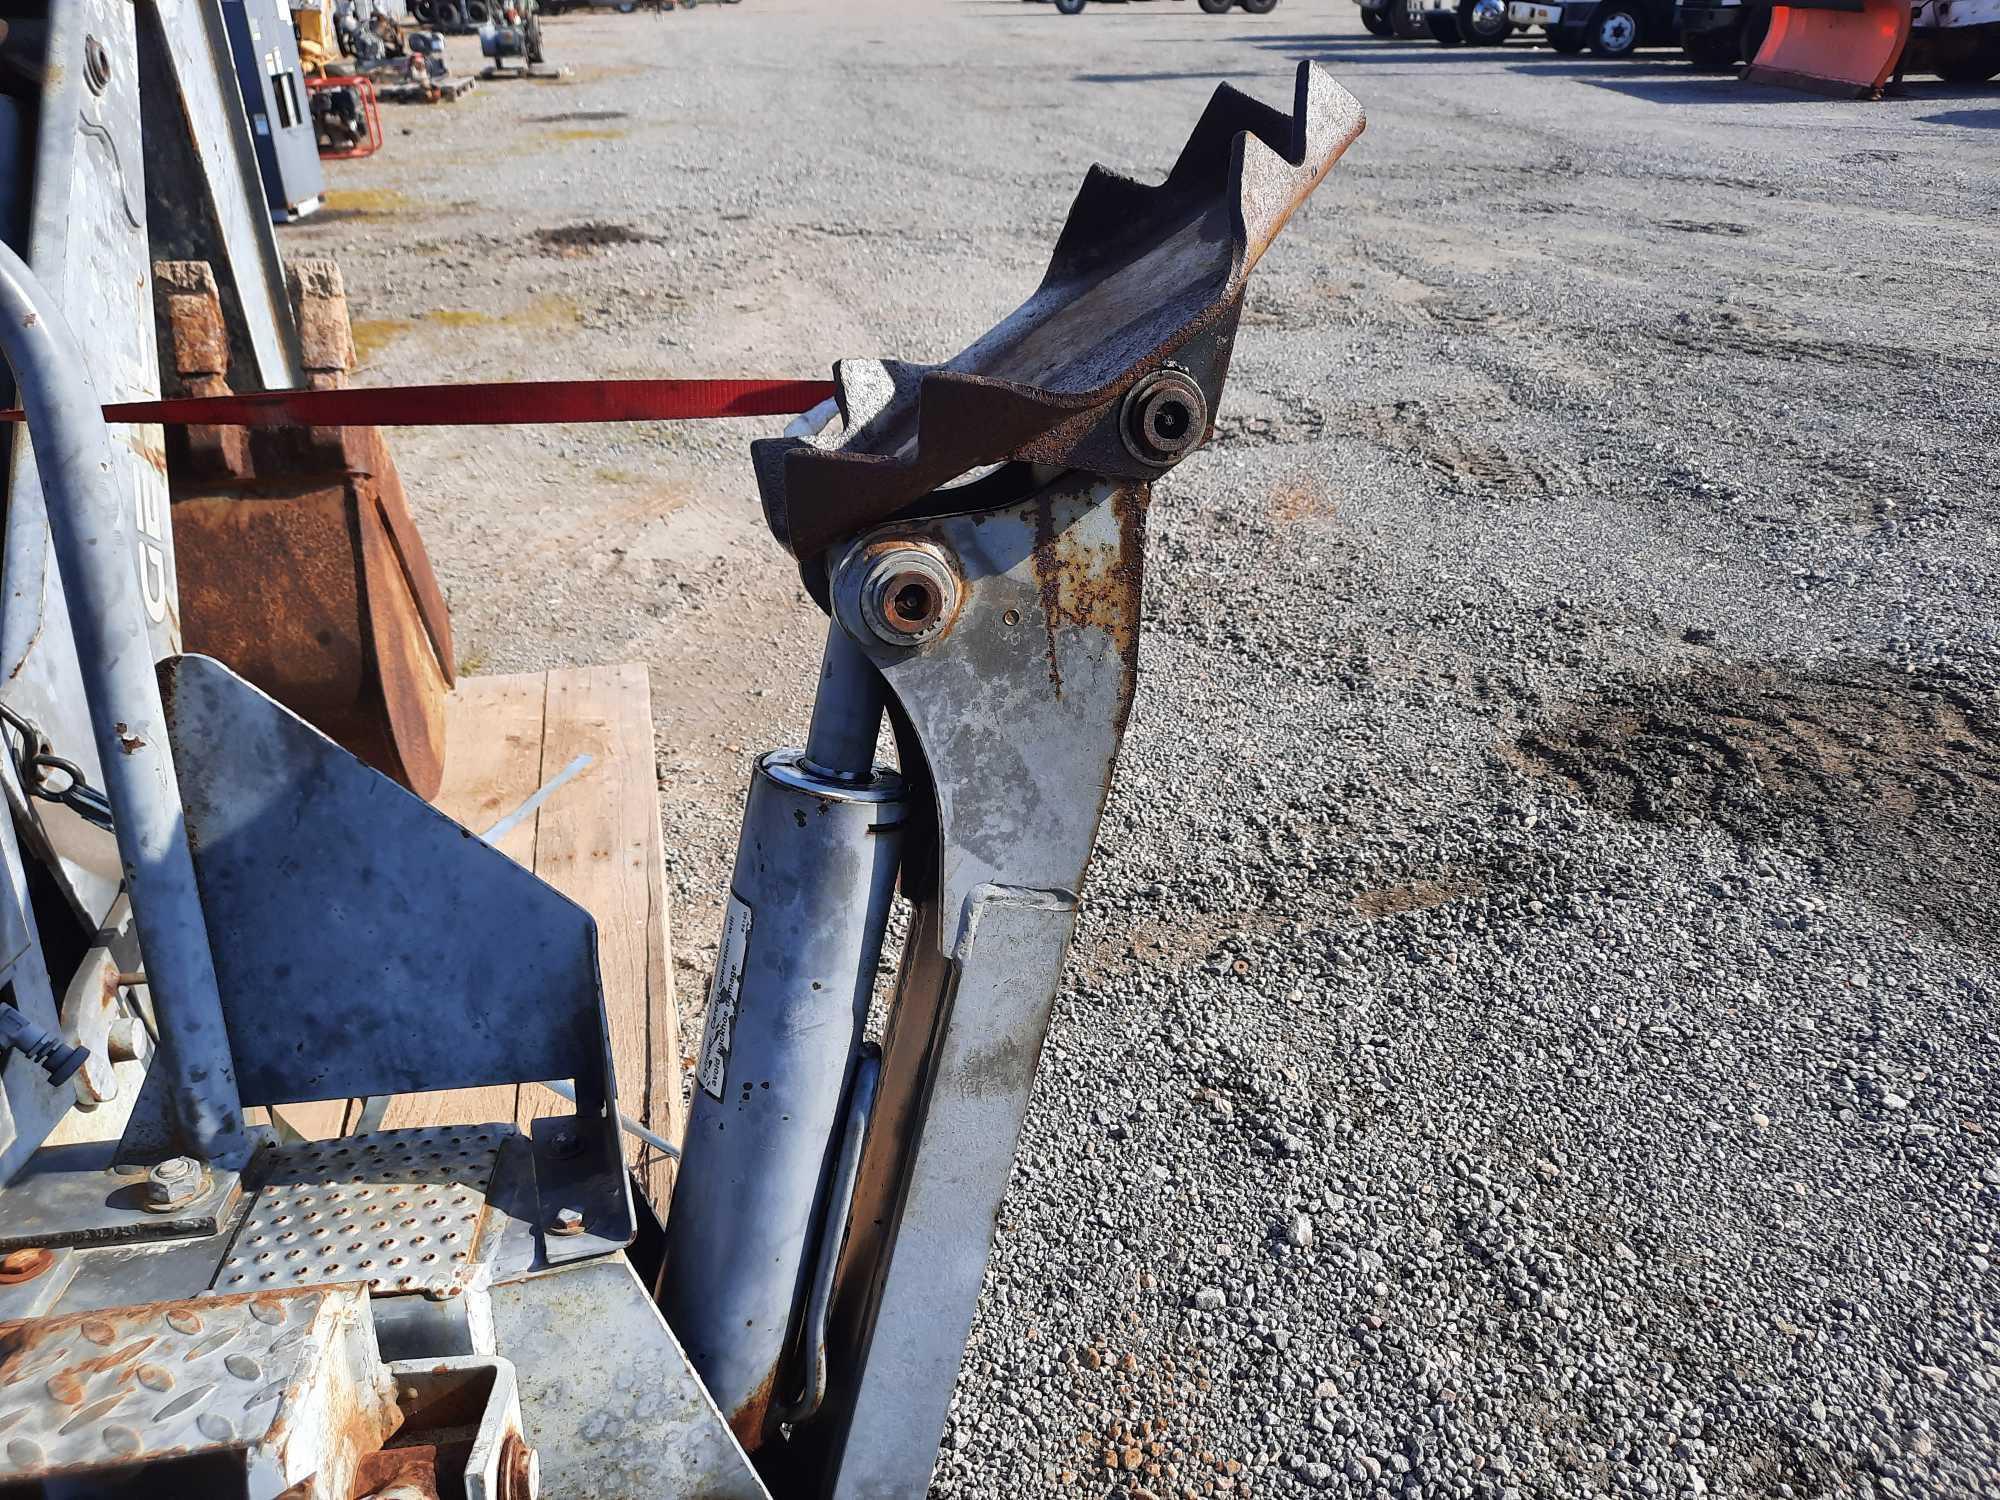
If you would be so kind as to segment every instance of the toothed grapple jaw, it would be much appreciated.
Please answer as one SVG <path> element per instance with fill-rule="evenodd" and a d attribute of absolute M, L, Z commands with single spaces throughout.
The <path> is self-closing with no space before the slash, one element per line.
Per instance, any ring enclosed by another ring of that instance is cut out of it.
<path fill-rule="evenodd" d="M 1278 232 L 1364 127 L 1355 99 L 1310 62 L 1300 64 L 1290 116 L 1225 85 L 1219 86 L 1164 183 L 1148 186 L 1096 165 L 1091 169 L 1070 210 L 1040 286 L 1019 308 L 957 355 L 937 366 L 882 360 L 844 360 L 834 368 L 843 422 L 817 437 L 772 439 L 752 446 L 767 521 L 812 581 L 828 546 L 916 507 L 941 486 L 989 465 L 1020 460 L 1138 481 L 1162 473 L 1206 440 L 1224 383 L 1248 275 Z"/>

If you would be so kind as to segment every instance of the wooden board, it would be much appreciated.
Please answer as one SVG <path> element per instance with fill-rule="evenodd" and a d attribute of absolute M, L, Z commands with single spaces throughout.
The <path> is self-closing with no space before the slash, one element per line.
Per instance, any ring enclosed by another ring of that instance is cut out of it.
<path fill-rule="evenodd" d="M 591 762 L 499 841 L 498 847 L 591 912 L 598 925 L 600 960 L 621 1110 L 670 1140 L 679 1141 L 683 1126 L 677 1017 L 674 1002 L 648 679 L 644 665 L 625 665 L 463 679 L 447 701 L 445 777 L 435 805 L 477 833 L 514 811 L 582 753 Z M 569 1105 L 538 1085 L 522 1085 L 400 1097 L 391 1104 L 383 1124 L 388 1128 L 511 1120 L 524 1127 L 536 1115 L 568 1111 Z M 628 1153 L 655 1204 L 664 1207 L 671 1185 L 671 1164 L 627 1135 Z M 286 1120 L 315 1136 L 339 1130 L 341 1105 L 285 1107 Z"/>

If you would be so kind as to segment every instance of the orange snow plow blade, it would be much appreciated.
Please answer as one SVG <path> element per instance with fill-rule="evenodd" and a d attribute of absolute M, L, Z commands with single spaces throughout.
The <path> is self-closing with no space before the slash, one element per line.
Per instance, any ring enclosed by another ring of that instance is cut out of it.
<path fill-rule="evenodd" d="M 1783 4 L 1774 7 L 1767 37 L 1744 76 L 1745 80 L 1848 98 L 1877 98 L 1896 68 L 1911 33 L 1912 0 L 1853 0 L 1839 6 Z"/>

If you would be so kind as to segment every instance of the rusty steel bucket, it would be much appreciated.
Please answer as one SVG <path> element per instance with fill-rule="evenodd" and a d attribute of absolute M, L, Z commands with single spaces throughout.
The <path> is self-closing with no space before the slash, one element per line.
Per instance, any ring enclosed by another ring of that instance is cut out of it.
<path fill-rule="evenodd" d="M 168 466 L 185 650 L 215 657 L 373 767 L 429 799 L 441 785 L 444 747 L 443 701 L 456 675 L 447 606 L 407 505 L 402 483 L 379 430 L 371 427 L 264 429 L 188 425 L 168 432 Z M 227 344 L 210 269 L 202 263 L 164 262 L 155 267 L 162 330 L 182 386 L 189 395 L 227 395 Z M 343 290 L 331 262 L 299 262 L 290 275 L 309 383 L 321 389 L 343 385 L 353 356 Z"/>

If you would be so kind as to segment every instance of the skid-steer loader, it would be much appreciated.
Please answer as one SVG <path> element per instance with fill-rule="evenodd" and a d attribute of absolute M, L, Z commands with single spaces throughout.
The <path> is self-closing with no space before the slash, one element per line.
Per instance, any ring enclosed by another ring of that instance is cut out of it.
<path fill-rule="evenodd" d="M 768 523 L 828 625 L 806 742 L 755 760 L 678 1183 L 662 1228 L 626 1168 L 593 919 L 523 868 L 352 752 L 228 662 L 179 649 L 172 595 L 172 451 L 156 430 L 107 424 L 102 403 L 174 381 L 299 386 L 314 372 L 269 246 L 242 217 L 257 200 L 237 135 L 141 138 L 146 125 L 227 115 L 210 0 L 69 0 L 49 7 L 38 78 L 74 90 L 33 113 L 35 215 L 64 192 L 85 237 L 0 244 L 0 345 L 25 410 L 8 482 L 0 645 L 8 660 L 0 873 L 0 1496 L 600 1500 L 916 1496 L 926 1489 L 1137 680 L 1150 489 L 1211 436 L 1252 268 L 1363 126 L 1355 101 L 1306 65 L 1289 115 L 1222 86 L 1160 184 L 1092 169 L 1029 300 L 943 365 L 843 362 L 834 403 L 751 453 Z M 254 1115 L 295 1103 L 547 1081 L 575 1108 L 537 1121 L 287 1139 Z M 289 463 L 345 465 L 301 513 L 397 533 L 377 454 L 315 436 L 184 429 L 176 440 L 222 475 L 285 479 Z M 880 1050 L 862 1040 L 892 890 L 915 911 Z M 165 359 L 151 344 L 150 261 L 164 260 Z M 411 651 L 443 648 L 413 602 Z M 301 521 L 288 555 L 321 562 Z M 100 1129 L 62 1137 L 87 1102 Z M 886 718 L 897 764 L 876 762 Z M 247 481 L 216 507 L 257 503 Z M 336 608 L 368 614 L 347 584 Z"/>

